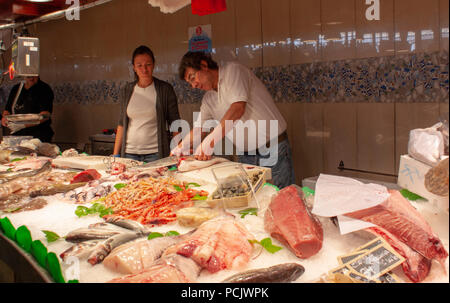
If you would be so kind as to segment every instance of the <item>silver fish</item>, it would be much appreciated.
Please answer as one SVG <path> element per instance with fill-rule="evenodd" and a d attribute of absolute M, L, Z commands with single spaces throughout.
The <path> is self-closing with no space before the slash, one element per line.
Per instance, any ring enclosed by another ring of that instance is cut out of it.
<path fill-rule="evenodd" d="M 50 161 L 46 161 L 44 165 L 40 168 L 35 170 L 28 170 L 21 172 L 22 171 L 16 172 L 5 173 L 1 175 L 0 176 L 0 183 L 6 183 L 12 180 L 16 179 L 20 177 L 28 177 L 35 176 L 37 175 L 51 170 L 51 163 Z"/>
<path fill-rule="evenodd" d="M 94 241 L 87 241 L 75 244 L 60 254 L 61 259 L 64 260 L 68 257 L 71 256 L 75 256 L 80 258 L 86 256 L 92 252 L 96 245 L 101 241 L 97 240 L 92 240 Z"/>
<path fill-rule="evenodd" d="M 303 274 L 305 269 L 302 265 L 295 263 L 285 263 L 266 268 L 250 270 L 242 273 L 239 273 L 228 278 L 223 281 L 225 283 L 279 283 L 295 281 L 297 279 Z"/>
<path fill-rule="evenodd" d="M 93 265 L 97 264 L 102 262 L 107 255 L 115 248 L 122 244 L 135 239 L 139 237 L 138 233 L 133 233 L 121 233 L 113 236 L 109 238 L 105 241 L 98 244 L 88 258 L 88 262 Z"/>
<path fill-rule="evenodd" d="M 87 183 L 79 182 L 81 183 L 76 183 L 65 185 L 67 184 L 56 184 L 51 186 L 51 187 L 40 189 L 41 190 L 32 191 L 29 196 L 32 197 L 53 195 L 59 193 L 65 193 L 74 189 L 85 185 Z"/>
<path fill-rule="evenodd" d="M 70 232 L 66 235 L 65 240 L 69 242 L 76 243 L 90 240 L 103 239 L 107 239 L 113 236 L 123 233 L 119 230 L 115 230 L 108 228 L 80 228 Z"/>
<path fill-rule="evenodd" d="M 148 235 L 151 231 L 146 227 L 140 223 L 136 221 L 127 219 L 124 219 L 117 216 L 111 216 L 106 219 L 106 223 L 110 223 L 135 232 L 141 235 Z"/>

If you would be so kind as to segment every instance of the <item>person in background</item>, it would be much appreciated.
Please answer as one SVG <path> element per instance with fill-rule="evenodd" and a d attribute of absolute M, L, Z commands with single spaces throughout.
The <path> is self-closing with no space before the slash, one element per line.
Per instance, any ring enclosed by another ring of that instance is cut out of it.
<path fill-rule="evenodd" d="M 171 137 L 177 133 L 171 134 L 169 130 L 172 122 L 180 118 L 178 108 L 176 95 L 172 86 L 168 83 L 153 76 L 155 61 L 153 53 L 147 46 L 140 46 L 134 50 L 132 57 L 132 63 L 135 74 L 136 80 L 126 84 L 119 97 L 120 107 L 120 114 L 114 147 L 114 157 L 123 157 L 145 162 L 151 162 L 168 156 L 170 152 L 169 144 Z"/>
<path fill-rule="evenodd" d="M 50 86 L 39 78 L 39 76 L 31 76 L 25 78 L 24 82 L 15 85 L 11 90 L 5 108 L 2 113 L 1 125 L 9 128 L 11 135 L 18 136 L 32 136 L 39 139 L 42 142 L 50 143 L 54 134 L 54 132 L 51 126 L 51 115 L 53 108 L 53 103 L 54 95 Z M 12 114 L 41 114 L 44 118 L 39 123 L 33 124 L 26 124 L 8 123 L 6 117 Z"/>
<path fill-rule="evenodd" d="M 189 150 L 193 150 L 197 160 L 210 160 L 215 144 L 230 134 L 239 156 L 239 162 L 254 165 L 270 167 L 272 171 L 272 179 L 274 184 L 281 188 L 295 183 L 295 178 L 290 145 L 287 136 L 287 124 L 276 106 L 272 97 L 262 82 L 245 66 L 237 62 L 228 62 L 220 66 L 213 60 L 209 54 L 202 52 L 187 52 L 182 58 L 179 68 L 179 77 L 189 83 L 192 87 L 207 91 L 202 100 L 199 121 L 195 125 L 202 125 L 202 121 L 213 120 L 220 121 L 207 137 L 202 132 L 202 141 L 198 146 L 194 146 L 194 129 L 170 152 L 174 155 L 183 155 Z M 256 125 L 256 134 L 249 134 L 244 123 Z M 267 161 L 273 151 L 275 160 Z M 233 132 L 242 134 L 240 139 Z M 258 143 L 251 143 L 256 141 L 254 137 L 258 138 Z M 271 125 L 271 121 L 276 123 Z"/>

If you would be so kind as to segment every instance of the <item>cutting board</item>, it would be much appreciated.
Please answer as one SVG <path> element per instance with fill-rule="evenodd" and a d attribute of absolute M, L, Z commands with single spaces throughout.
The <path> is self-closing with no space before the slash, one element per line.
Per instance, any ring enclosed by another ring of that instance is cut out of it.
<path fill-rule="evenodd" d="M 90 169 L 105 170 L 109 169 L 108 161 L 112 158 L 106 156 L 76 156 L 74 157 L 58 157 L 52 160 L 52 164 L 57 167 L 63 168 L 67 168 L 84 169 L 82 170 Z M 137 165 L 141 165 L 144 163 L 137 161 L 133 160 L 124 158 L 114 158 L 112 159 L 116 161 L 124 164 L 128 167 Z"/>

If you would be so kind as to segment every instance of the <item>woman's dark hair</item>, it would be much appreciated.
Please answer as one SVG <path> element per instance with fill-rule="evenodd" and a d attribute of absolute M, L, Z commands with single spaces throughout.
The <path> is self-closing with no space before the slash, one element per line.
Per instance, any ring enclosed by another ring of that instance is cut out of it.
<path fill-rule="evenodd" d="M 154 64 L 155 62 L 154 55 L 151 49 L 148 47 L 144 45 L 142 45 L 138 47 L 134 50 L 132 57 L 132 64 L 134 64 L 135 57 L 138 55 L 146 54 L 149 55 L 153 62 Z"/>
<path fill-rule="evenodd" d="M 214 70 L 218 69 L 218 64 L 211 58 L 210 54 L 202 52 L 194 52 L 188 51 L 183 57 L 180 63 L 179 68 L 179 75 L 180 79 L 184 80 L 186 70 L 188 67 L 192 68 L 196 70 L 200 70 L 201 68 L 201 61 L 203 60 L 206 62 L 209 69 L 214 69 Z"/>

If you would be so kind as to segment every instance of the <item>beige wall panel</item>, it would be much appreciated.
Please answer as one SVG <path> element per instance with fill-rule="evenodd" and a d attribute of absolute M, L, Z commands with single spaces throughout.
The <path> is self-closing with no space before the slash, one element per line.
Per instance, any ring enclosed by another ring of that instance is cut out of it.
<path fill-rule="evenodd" d="M 289 43 L 290 41 L 290 20 L 291 16 L 290 7 L 290 0 L 280 0 L 276 1 L 270 0 L 261 0 L 262 12 L 262 31 L 263 53 L 263 66 L 269 66 L 288 65 L 290 61 L 291 48 Z"/>
<path fill-rule="evenodd" d="M 324 104 L 324 110 L 323 115 L 324 123 L 324 127 L 323 131 L 329 135 L 324 138 L 324 173 L 333 174 L 339 174 L 338 166 L 341 160 L 344 161 L 345 168 L 353 168 L 357 167 L 357 117 L 356 113 L 357 113 L 355 104 L 343 103 L 333 103 L 331 104 Z"/>
<path fill-rule="evenodd" d="M 250 68 L 262 66 L 262 47 L 261 24 L 261 0 L 247 0 L 245 1 L 236 1 L 236 52 L 238 61 Z"/>
<path fill-rule="evenodd" d="M 180 117 L 182 120 L 186 120 L 192 128 L 193 122 L 193 112 L 199 112 L 201 104 L 199 103 L 197 104 L 180 104 L 178 105 Z"/>
<path fill-rule="evenodd" d="M 395 174 L 395 122 L 394 124 L 395 117 L 394 104 L 360 103 L 356 105 L 357 109 L 357 140 L 358 160 L 357 165 L 358 169 L 375 172 L 389 174 Z"/>
<path fill-rule="evenodd" d="M 431 0 L 427 1 L 417 0 L 396 0 L 394 4 L 396 40 L 396 54 L 402 54 L 416 52 L 430 52 L 439 50 L 440 31 L 439 30 L 439 19 L 436 17 L 439 16 L 439 0 Z"/>
<path fill-rule="evenodd" d="M 448 118 L 449 114 L 449 103 L 439 103 L 439 113 L 440 117 L 443 116 Z"/>
<path fill-rule="evenodd" d="M 319 46 L 319 37 L 321 34 L 321 14 L 320 1 L 314 0 L 305 0 L 303 1 L 291 1 L 290 9 L 291 11 L 290 19 L 291 41 L 291 64 L 299 64 L 320 61 L 321 59 L 321 50 Z"/>
<path fill-rule="evenodd" d="M 236 18 L 235 14 L 236 2 L 240 0 L 229 0 L 225 3 L 227 4 L 227 9 L 226 11 L 214 14 L 211 15 L 212 35 L 212 46 L 215 50 L 214 59 L 220 64 L 232 60 L 236 60 Z"/>
<path fill-rule="evenodd" d="M 395 103 L 396 123 L 396 152 L 395 156 L 396 162 L 396 173 L 398 171 L 400 156 L 408 153 L 409 132 L 413 129 L 430 127 L 439 121 L 439 104 L 435 103 L 431 104 L 427 103 Z"/>
<path fill-rule="evenodd" d="M 321 9 L 322 31 L 323 39 L 321 47 L 322 47 L 322 60 L 324 61 L 348 59 L 356 57 L 355 14 L 355 0 L 342 0 L 338 1 L 332 0 L 321 0 Z"/>
<path fill-rule="evenodd" d="M 288 135 L 293 156 L 294 168 L 296 179 L 296 184 L 301 185 L 304 178 L 316 176 L 323 172 L 323 142 L 324 138 L 323 127 L 323 104 L 286 103 L 277 103 L 277 106 L 287 122 L 288 126 Z"/>
<path fill-rule="evenodd" d="M 92 135 L 101 133 L 103 129 L 110 128 L 116 128 L 119 115 L 119 105 L 117 104 L 89 105 L 71 104 L 65 105 L 54 105 L 54 108 L 52 118 L 52 124 L 55 134 L 53 138 L 53 142 L 74 143 L 89 143 L 89 136 Z M 82 118 L 82 123 L 79 122 Z"/>
<path fill-rule="evenodd" d="M 444 50 L 449 51 L 449 0 L 440 0 L 439 3 L 439 23 L 440 45 L 440 50 Z"/>
<path fill-rule="evenodd" d="M 170 74 L 178 74 L 178 69 L 179 63 L 182 57 L 188 50 L 188 15 L 192 13 L 189 6 L 172 14 L 164 14 L 162 24 L 160 27 L 163 34 L 162 38 L 165 42 L 165 48 L 166 56 L 165 54 L 164 64 L 167 64 L 167 72 Z"/>
<path fill-rule="evenodd" d="M 372 6 L 367 4 L 363 1 L 355 1 L 356 9 L 356 56 L 359 58 L 395 55 L 394 46 L 394 0 L 380 0 L 379 11 L 380 20 L 368 20 L 366 17 L 366 11 Z"/>

